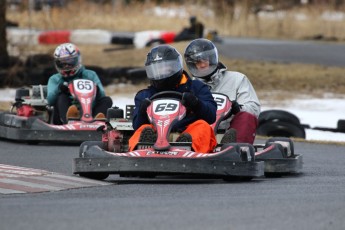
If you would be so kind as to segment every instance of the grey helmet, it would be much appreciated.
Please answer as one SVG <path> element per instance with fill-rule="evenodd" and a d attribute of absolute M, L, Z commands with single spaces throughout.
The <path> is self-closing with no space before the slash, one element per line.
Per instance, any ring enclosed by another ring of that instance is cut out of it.
<path fill-rule="evenodd" d="M 202 78 L 206 78 L 210 77 L 210 75 L 214 73 L 217 68 L 219 60 L 218 59 L 218 52 L 216 46 L 210 41 L 206 39 L 200 38 L 201 39 L 196 39 L 191 42 L 187 47 L 185 51 L 184 56 L 187 68 L 194 77 Z M 198 69 L 196 65 L 197 63 L 203 61 L 208 61 L 208 67 L 203 69 Z"/>

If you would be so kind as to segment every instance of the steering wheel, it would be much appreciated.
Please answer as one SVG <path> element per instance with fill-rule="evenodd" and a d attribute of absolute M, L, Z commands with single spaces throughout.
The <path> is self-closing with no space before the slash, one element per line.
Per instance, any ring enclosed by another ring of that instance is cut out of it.
<path fill-rule="evenodd" d="M 155 99 L 162 98 L 172 98 L 180 100 L 182 100 L 182 93 L 175 91 L 164 91 L 157 93 L 151 96 L 150 99 L 151 101 Z"/>

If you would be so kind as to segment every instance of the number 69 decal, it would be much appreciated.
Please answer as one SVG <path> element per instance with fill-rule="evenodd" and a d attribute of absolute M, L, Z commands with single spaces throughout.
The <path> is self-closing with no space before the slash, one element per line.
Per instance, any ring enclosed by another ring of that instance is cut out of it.
<path fill-rule="evenodd" d="M 83 93 L 88 93 L 93 91 L 94 89 L 94 84 L 91 80 L 79 79 L 80 80 L 75 80 L 73 83 L 74 89 L 76 92 Z"/>
<path fill-rule="evenodd" d="M 158 101 L 153 101 L 153 110 L 155 114 L 160 115 L 166 115 L 176 113 L 176 110 L 177 112 L 179 106 L 179 102 L 175 100 L 156 100 Z"/>

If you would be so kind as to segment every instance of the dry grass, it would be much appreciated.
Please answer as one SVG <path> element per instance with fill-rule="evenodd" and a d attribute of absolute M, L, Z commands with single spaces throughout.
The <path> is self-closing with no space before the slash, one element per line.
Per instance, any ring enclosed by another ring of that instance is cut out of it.
<path fill-rule="evenodd" d="M 327 37 L 335 37 L 341 40 L 345 40 L 345 25 L 344 21 L 332 20 L 325 20 L 324 15 L 328 14 L 332 10 L 329 5 L 312 7 L 308 6 L 290 9 L 285 11 L 263 12 L 247 15 L 240 4 L 236 5 L 235 9 L 234 18 L 230 18 L 230 9 L 223 9 L 225 14 L 216 14 L 207 7 L 199 4 L 198 2 L 191 4 L 191 1 L 185 1 L 183 6 L 171 4 L 163 4 L 159 6 L 161 10 L 162 16 L 155 14 L 157 7 L 148 1 L 142 4 L 139 3 L 126 6 L 119 3 L 115 5 L 95 5 L 82 0 L 76 0 L 69 2 L 66 8 L 53 8 L 49 11 L 45 10 L 34 12 L 30 14 L 26 11 L 14 11 L 8 10 L 7 15 L 8 19 L 19 22 L 20 27 L 26 28 L 30 27 L 38 29 L 103 29 L 117 31 L 169 30 L 179 32 L 183 27 L 188 25 L 188 16 L 194 15 L 209 28 L 218 30 L 221 35 L 275 38 L 284 38 L 299 39 L 316 35 L 321 34 Z"/>
<path fill-rule="evenodd" d="M 179 32 L 183 27 L 188 25 L 188 15 L 195 15 L 209 28 L 216 29 L 221 35 L 265 37 L 270 38 L 287 38 L 298 39 L 319 34 L 337 37 L 341 39 L 345 39 L 345 22 L 327 22 L 321 19 L 320 16 L 327 8 L 317 8 L 313 9 L 301 8 L 285 12 L 285 19 L 281 18 L 282 12 L 263 17 L 257 18 L 253 15 L 246 19 L 240 13 L 236 20 L 230 21 L 226 16 L 217 18 L 208 13 L 207 9 L 198 5 L 190 5 L 185 3 L 184 9 L 180 9 L 179 13 L 185 13 L 185 16 L 166 17 L 156 16 L 153 12 L 154 6 L 147 3 L 132 5 L 128 7 L 117 5 L 113 8 L 110 4 L 103 6 L 83 3 L 83 4 L 70 3 L 67 8 L 55 8 L 50 11 L 44 11 L 32 12 L 30 19 L 28 12 L 7 11 L 7 19 L 19 22 L 20 27 L 26 28 L 30 27 L 40 29 L 101 29 L 117 31 L 169 30 Z M 258 62 L 228 59 L 221 57 L 221 61 L 227 65 L 229 69 L 245 73 L 251 80 L 261 99 L 271 98 L 280 99 L 295 97 L 299 95 L 310 95 L 322 97 L 327 93 L 333 93 L 341 96 L 345 94 L 345 87 L 344 68 L 327 67 L 305 64 L 283 64 L 268 62 Z M 115 46 L 88 46 L 80 46 L 84 64 L 106 67 L 143 66 L 146 55 L 149 49 L 132 49 L 106 52 L 102 50 Z M 34 53 L 53 53 L 55 46 L 18 47 L 23 56 Z M 124 89 L 120 87 L 108 87 L 108 93 L 123 93 Z M 172 44 L 182 53 L 187 44 L 186 42 Z M 143 86 L 126 87 L 125 92 L 134 92 Z M 167 9 L 176 9 L 180 6 L 172 5 L 161 5 Z M 303 20 L 298 20 L 296 15 L 301 15 L 302 13 L 308 16 Z"/>

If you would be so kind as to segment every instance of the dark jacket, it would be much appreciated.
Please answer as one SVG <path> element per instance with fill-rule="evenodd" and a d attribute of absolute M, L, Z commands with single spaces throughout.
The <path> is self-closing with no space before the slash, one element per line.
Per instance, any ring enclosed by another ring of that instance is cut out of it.
<path fill-rule="evenodd" d="M 198 80 L 193 80 L 184 72 L 188 79 L 186 83 L 180 84 L 176 90 L 178 92 L 192 92 L 199 100 L 199 107 L 197 111 L 187 111 L 187 116 L 173 126 L 172 131 L 176 131 L 181 132 L 186 129 L 188 125 L 200 119 L 204 120 L 210 124 L 216 121 L 216 117 L 217 105 L 207 85 L 202 82 Z M 135 108 L 133 116 L 133 127 L 136 131 L 139 127 L 144 124 L 149 124 L 147 114 L 140 114 L 139 110 L 141 102 L 146 98 L 149 98 L 153 95 L 159 92 L 157 89 L 150 85 L 149 87 L 138 92 L 135 97 Z"/>

